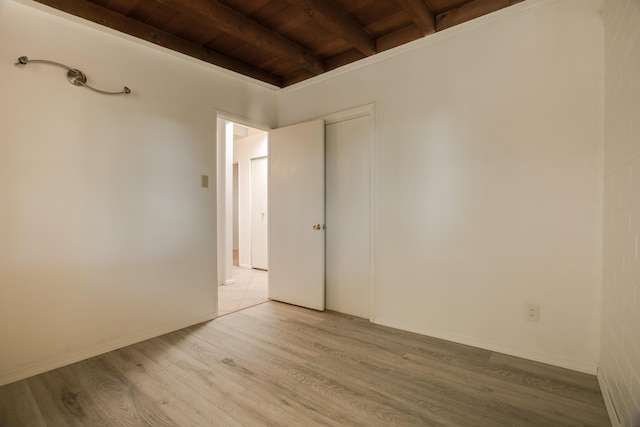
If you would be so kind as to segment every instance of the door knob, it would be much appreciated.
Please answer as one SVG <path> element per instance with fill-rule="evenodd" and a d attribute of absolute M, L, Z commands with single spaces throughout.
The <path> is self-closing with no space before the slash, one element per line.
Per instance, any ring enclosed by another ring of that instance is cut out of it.
<path fill-rule="evenodd" d="M 320 224 L 314 224 L 312 228 L 317 231 L 318 231 L 322 229 L 322 225 Z"/>

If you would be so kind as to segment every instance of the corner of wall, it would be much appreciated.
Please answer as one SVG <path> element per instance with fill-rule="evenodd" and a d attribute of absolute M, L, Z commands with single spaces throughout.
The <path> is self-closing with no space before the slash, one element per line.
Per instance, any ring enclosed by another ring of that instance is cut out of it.
<path fill-rule="evenodd" d="M 621 425 L 619 417 L 610 393 L 610 388 L 604 375 L 602 370 L 598 367 L 597 376 L 598 382 L 601 390 L 607 411 L 611 422 L 613 427 L 620 427 Z"/>

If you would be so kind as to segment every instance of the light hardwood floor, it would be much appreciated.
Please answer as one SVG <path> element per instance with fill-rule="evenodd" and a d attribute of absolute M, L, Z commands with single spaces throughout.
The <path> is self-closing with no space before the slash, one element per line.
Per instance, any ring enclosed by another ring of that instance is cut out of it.
<path fill-rule="evenodd" d="M 596 377 L 372 324 L 365 320 L 330 312 L 316 312 L 271 301 L 245 310 L 1 387 L 0 392 L 0 426 L 154 426 L 261 425 L 402 426 L 610 426 Z"/>

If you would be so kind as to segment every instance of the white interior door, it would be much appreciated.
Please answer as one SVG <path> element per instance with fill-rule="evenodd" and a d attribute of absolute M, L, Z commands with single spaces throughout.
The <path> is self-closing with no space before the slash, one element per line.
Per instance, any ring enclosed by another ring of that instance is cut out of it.
<path fill-rule="evenodd" d="M 233 179 L 232 187 L 233 195 L 233 243 L 232 247 L 234 251 L 239 249 L 239 179 L 239 167 L 238 163 L 233 163 L 233 169 L 232 173 Z"/>
<path fill-rule="evenodd" d="M 268 232 L 267 209 L 267 182 L 268 178 L 267 157 L 251 159 L 251 255 L 252 268 L 268 270 Z"/>
<path fill-rule="evenodd" d="M 269 146 L 269 237 L 270 297 L 275 300 L 318 310 L 324 310 L 325 304 L 324 258 L 325 252 L 324 220 L 325 212 L 324 120 L 316 120 L 271 131 Z"/>

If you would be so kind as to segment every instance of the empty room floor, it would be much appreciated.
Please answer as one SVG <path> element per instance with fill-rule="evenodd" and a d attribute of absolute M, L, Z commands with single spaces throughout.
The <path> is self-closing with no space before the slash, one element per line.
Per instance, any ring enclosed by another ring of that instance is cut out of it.
<path fill-rule="evenodd" d="M 271 301 L 216 319 L 0 387 L 0 425 L 68 426 L 111 426 L 140 425 L 157 426 L 236 425 L 421 426 L 520 426 L 606 426 L 610 424 L 596 377 L 505 355 L 373 324 L 366 320 L 331 312 L 320 312 Z"/>
<path fill-rule="evenodd" d="M 263 270 L 241 268 L 234 265 L 233 270 L 233 276 L 235 283 L 231 285 L 218 285 L 218 314 L 223 315 L 258 304 L 268 301 L 268 272 Z"/>

